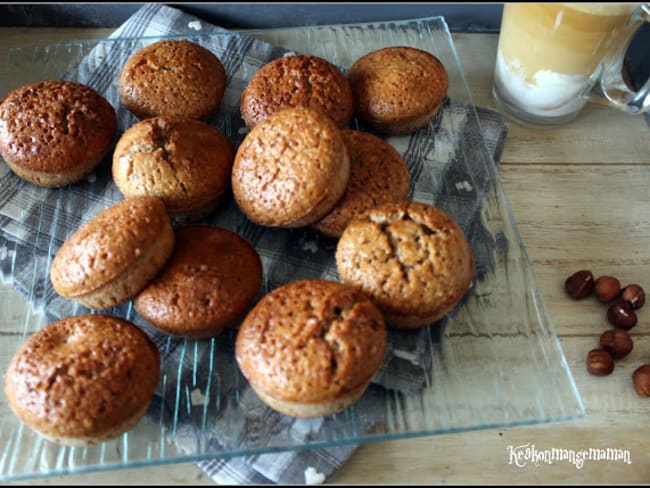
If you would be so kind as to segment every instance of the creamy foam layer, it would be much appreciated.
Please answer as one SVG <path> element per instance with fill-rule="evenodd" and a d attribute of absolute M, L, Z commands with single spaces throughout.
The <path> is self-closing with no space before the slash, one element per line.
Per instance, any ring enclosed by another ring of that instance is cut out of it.
<path fill-rule="evenodd" d="M 525 74 L 517 61 L 507 64 L 499 50 L 497 57 L 495 80 L 500 94 L 509 103 L 517 106 L 529 113 L 542 116 L 560 116 L 575 112 L 586 100 L 577 98 L 585 84 L 585 77 L 577 75 L 567 75 L 546 70 L 541 70 L 534 74 L 534 83 L 527 82 Z"/>

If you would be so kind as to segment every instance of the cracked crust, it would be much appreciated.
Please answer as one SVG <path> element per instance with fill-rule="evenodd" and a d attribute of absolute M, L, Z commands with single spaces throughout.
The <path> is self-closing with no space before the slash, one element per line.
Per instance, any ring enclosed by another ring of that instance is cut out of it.
<path fill-rule="evenodd" d="M 303 107 L 296 107 L 282 110 L 270 116 L 249 132 L 238 149 L 232 171 L 232 184 L 233 194 L 240 209 L 252 221 L 261 225 L 283 227 L 299 227 L 309 225 L 322 219 L 343 195 L 349 178 L 349 160 L 341 132 L 330 119 L 319 112 Z"/>
<path fill-rule="evenodd" d="M 386 328 L 380 311 L 365 295 L 355 288 L 337 282 L 325 280 L 301 280 L 284 285 L 265 295 L 247 316 L 238 331 L 235 352 L 239 367 L 254 389 L 269 406 L 285 414 L 298 417 L 312 417 L 336 413 L 356 401 L 366 389 L 372 377 L 382 364 L 386 350 Z"/>
<path fill-rule="evenodd" d="M 398 46 L 380 49 L 369 53 L 357 60 L 350 69 L 347 76 L 350 83 L 355 101 L 355 112 L 358 117 L 378 132 L 391 135 L 408 134 L 426 126 L 433 118 L 438 111 L 447 94 L 449 84 L 448 75 L 444 66 L 436 57 L 426 51 L 404 46 Z"/>
<path fill-rule="evenodd" d="M 313 226 L 318 231 L 331 238 L 338 239 L 345 228 L 355 216 L 372 207 L 385 203 L 407 199 L 410 187 L 410 174 L 406 163 L 400 154 L 389 144 L 378 137 L 368 133 L 348 129 L 344 129 L 342 133 L 350 161 L 350 178 L 345 193 L 331 212 Z"/>
<path fill-rule="evenodd" d="M 174 244 L 174 233 L 164 204 L 158 199 L 151 197 L 132 197 L 124 200 L 100 213 L 83 225 L 65 241 L 54 257 L 50 269 L 50 277 L 53 287 L 58 294 L 92 309 L 107 309 L 134 297 L 163 266 L 171 254 Z"/>
<path fill-rule="evenodd" d="M 240 104 L 242 117 L 249 128 L 253 128 L 270 115 L 284 108 L 303 106 L 318 110 L 330 117 L 339 128 L 345 128 L 354 114 L 354 104 L 350 84 L 339 68 L 322 58 L 311 55 L 295 55 L 281 57 L 266 64 L 253 76 L 242 95 Z"/>
<path fill-rule="evenodd" d="M 94 314 L 67 318 L 50 324 L 29 337 L 13 357 L 6 372 L 4 386 L 8 404 L 17 417 L 29 427 L 49 440 L 64 445 L 87 447 L 118 436 L 134 427 L 147 411 L 159 381 L 161 360 L 158 349 L 143 331 L 133 324 L 123 319 L 106 315 Z"/>
<path fill-rule="evenodd" d="M 225 69 L 220 60 L 209 50 L 187 40 L 165 40 L 154 43 L 139 50 L 130 57 L 122 68 L 118 80 L 118 91 L 122 102 L 136 117 L 143 119 L 161 115 L 206 120 L 215 112 L 223 98 L 227 82 Z"/>
<path fill-rule="evenodd" d="M 471 286 L 474 275 L 474 263 L 471 248 L 458 224 L 448 215 L 434 206 L 417 202 L 389 203 L 372 209 L 357 218 L 346 228 L 337 245 L 336 254 L 337 270 L 343 282 L 358 287 L 371 297 L 384 314 L 388 325 L 394 328 L 418 328 L 432 324 L 446 315 L 463 297 Z"/>
<path fill-rule="evenodd" d="M 36 185 L 47 187 L 60 187 L 80 181 L 99 164 L 108 151 L 115 139 L 117 123 L 115 110 L 107 100 L 90 87 L 76 82 L 52 80 L 26 85 L 11 92 L 0 102 L 0 154 L 11 169 L 20 177 Z"/>
<path fill-rule="evenodd" d="M 230 175 L 235 153 L 233 145 L 225 135 L 207 123 L 191 119 L 174 119 L 167 117 L 154 117 L 140 122 L 127 129 L 117 143 L 113 156 L 112 174 L 116 185 L 124 196 L 154 196 L 162 200 L 173 218 L 193 220 L 203 217 L 216 208 L 223 194 L 230 184 Z"/>
<path fill-rule="evenodd" d="M 134 301 L 136 311 L 157 328 L 173 336 L 199 338 L 211 337 L 234 325 L 245 313 L 257 295 L 262 285 L 262 266 L 260 258 L 254 247 L 236 233 L 218 227 L 205 225 L 192 225 L 177 229 L 174 252 L 165 267 L 142 291 Z"/>

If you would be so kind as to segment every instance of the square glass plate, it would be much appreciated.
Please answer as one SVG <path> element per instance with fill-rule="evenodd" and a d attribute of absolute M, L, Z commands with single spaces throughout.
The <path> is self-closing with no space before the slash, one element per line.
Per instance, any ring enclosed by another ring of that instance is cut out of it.
<path fill-rule="evenodd" d="M 406 45 L 430 51 L 446 65 L 450 80 L 448 99 L 439 116 L 419 139 L 390 139 L 397 145 L 429 140 L 431 147 L 407 158 L 413 173 L 413 199 L 425 199 L 418 189 L 430 185 L 447 189 L 433 201 L 457 217 L 460 210 L 475 206 L 473 225 L 463 222 L 474 249 L 484 258 L 471 291 L 447 319 L 417 333 L 391 332 L 391 359 L 358 403 L 337 415 L 308 420 L 295 420 L 268 410 L 251 392 L 236 366 L 232 352 L 236 329 L 206 341 L 176 340 L 159 336 L 127 305 L 108 311 L 135 321 L 154 337 L 164 356 L 159 390 L 145 418 L 133 430 L 112 441 L 88 449 L 62 447 L 46 442 L 22 425 L 9 409 L 4 394 L 0 395 L 0 481 L 103 469 L 111 469 L 327 446 L 566 420 L 583 416 L 585 411 L 536 282 L 487 143 L 445 20 L 437 17 L 404 21 L 245 32 L 285 49 L 322 56 L 346 70 L 365 52 L 392 45 Z M 102 184 L 102 173 L 71 187 L 49 191 L 20 181 L 1 163 L 0 185 L 15 185 L 7 200 L 0 201 L 0 273 L 4 281 L 0 293 L 0 370 L 5 371 L 11 357 L 28 335 L 52 321 L 49 261 L 68 234 L 91 215 L 121 199 L 115 188 L 105 191 L 85 209 L 74 208 L 76 194 Z M 0 77 L 0 97 L 16 87 L 40 80 L 62 78 L 74 73 L 93 73 L 92 66 L 79 70 L 91 54 L 95 61 L 121 66 L 129 55 L 160 37 L 70 42 L 47 46 L 11 49 Z M 251 237 L 262 255 L 266 273 L 265 292 L 290 279 L 309 276 L 337 279 L 330 262 L 324 269 L 313 266 L 314 254 L 332 254 L 334 244 L 307 230 L 277 231 L 253 239 L 252 234 L 265 232 L 241 221 L 214 221 Z M 211 121 L 235 140 L 243 137 L 236 120 L 217 116 Z M 106 97 L 118 108 L 116 79 L 96 79 Z M 181 35 L 205 46 L 224 34 Z M 279 249 L 270 245 L 279 232 L 291 234 Z M 467 176 L 465 181 L 445 180 L 458 172 Z M 229 86 L 237 100 L 242 84 Z M 77 314 L 88 311 L 76 305 L 69 312 Z M 462 114 L 462 128 L 453 122 Z M 440 155 L 441 147 L 454 151 Z"/>

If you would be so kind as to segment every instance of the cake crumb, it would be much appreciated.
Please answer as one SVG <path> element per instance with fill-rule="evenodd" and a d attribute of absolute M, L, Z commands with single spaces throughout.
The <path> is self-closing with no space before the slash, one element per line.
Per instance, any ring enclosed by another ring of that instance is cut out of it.
<path fill-rule="evenodd" d="M 202 26 L 201 22 L 197 20 L 193 20 L 188 23 L 188 27 L 197 31 L 198 31 L 202 30 Z"/>
<path fill-rule="evenodd" d="M 322 484 L 325 480 L 325 476 L 323 473 L 319 473 L 316 469 L 310 466 L 304 471 L 305 477 L 305 484 Z"/>

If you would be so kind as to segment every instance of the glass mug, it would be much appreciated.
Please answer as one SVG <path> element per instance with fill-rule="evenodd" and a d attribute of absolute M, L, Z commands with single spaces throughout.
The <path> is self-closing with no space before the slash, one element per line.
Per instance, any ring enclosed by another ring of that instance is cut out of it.
<path fill-rule="evenodd" d="M 647 96 L 650 89 L 650 80 L 637 92 L 633 92 L 624 81 L 622 71 L 624 57 L 633 35 L 644 22 L 650 20 L 650 4 L 628 3 L 506 3 L 504 7 L 499 40 L 493 87 L 493 96 L 504 111 L 517 119 L 535 124 L 557 124 L 573 120 L 589 100 L 599 100 L 630 113 L 641 113 L 650 110 L 650 100 Z"/>

